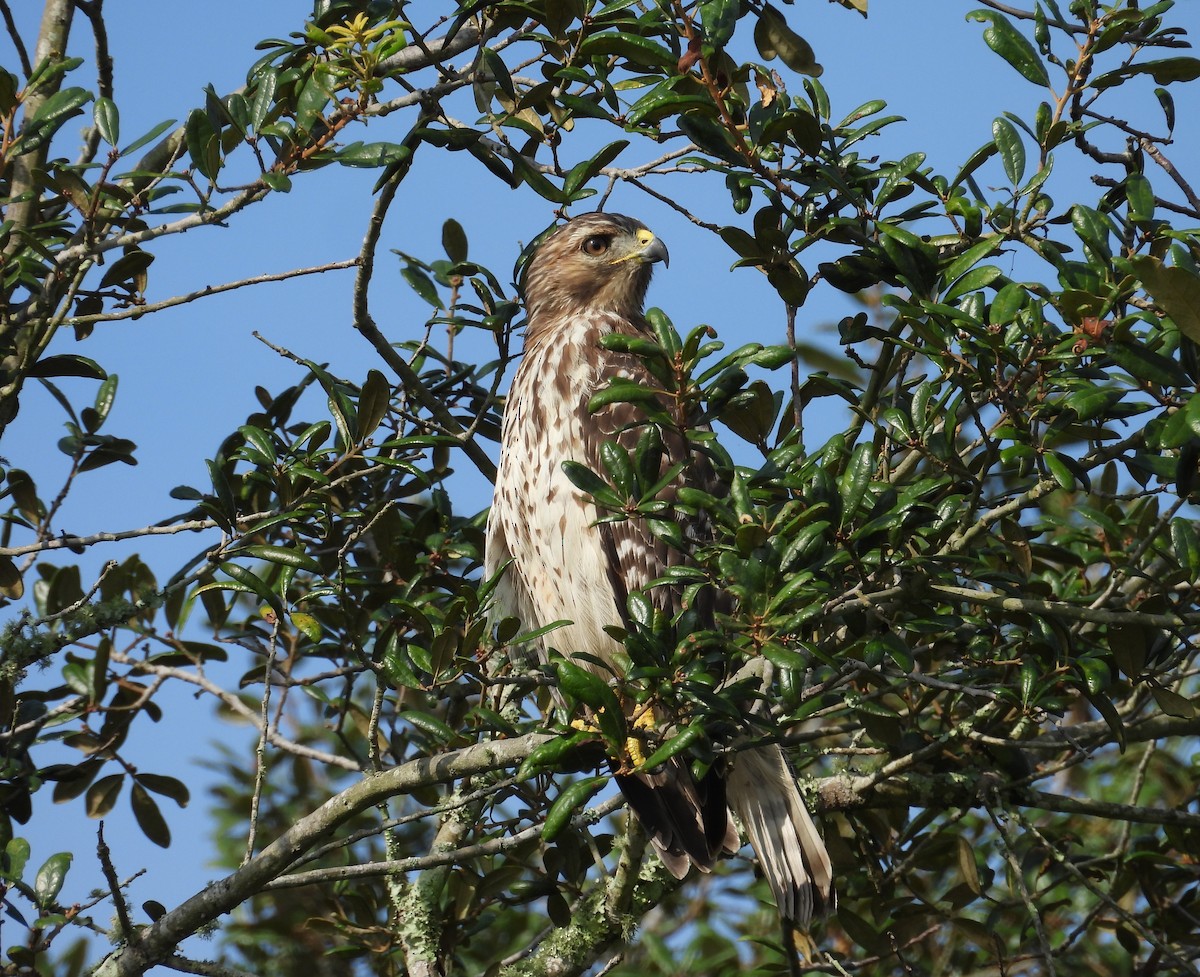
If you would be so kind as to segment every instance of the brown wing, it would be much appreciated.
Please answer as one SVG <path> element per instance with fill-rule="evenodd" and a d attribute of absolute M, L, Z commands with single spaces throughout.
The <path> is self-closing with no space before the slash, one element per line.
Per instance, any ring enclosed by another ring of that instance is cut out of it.
<path fill-rule="evenodd" d="M 627 599 L 630 592 L 646 588 L 670 567 L 687 564 L 690 559 L 688 554 L 654 534 L 644 520 L 633 518 L 604 522 L 598 526 L 609 558 L 610 576 L 622 621 L 627 624 Z M 584 425 L 586 464 L 602 474 L 601 449 L 605 442 L 612 441 L 628 452 L 633 452 L 648 424 L 643 410 L 639 405 L 619 402 L 606 406 L 592 415 L 592 423 Z M 690 450 L 683 436 L 673 431 L 661 431 L 662 451 L 658 474 L 660 478 L 677 465 L 683 464 L 676 478 L 659 492 L 658 499 L 674 504 L 678 489 L 685 485 L 702 483 L 705 489 L 711 491 L 715 481 L 706 458 Z M 604 377 L 621 376 L 648 385 L 657 384 L 635 357 L 609 353 Z M 671 615 L 681 610 L 679 588 L 659 586 L 647 593 L 656 607 Z M 711 531 L 705 519 L 686 519 L 672 514 L 687 539 L 698 542 L 711 538 Z"/>
<path fill-rule="evenodd" d="M 739 844 L 735 830 L 729 820 L 723 775 L 714 767 L 698 782 L 685 759 L 674 758 L 650 773 L 616 776 L 617 783 L 673 874 L 682 879 L 691 862 L 707 872 L 723 850 L 735 851 Z M 628 597 L 631 592 L 646 588 L 670 567 L 688 562 L 688 554 L 653 533 L 644 520 L 634 518 L 603 522 L 596 527 L 602 539 L 610 583 L 620 621 L 628 628 Z M 587 465 L 602 473 L 601 447 L 610 440 L 629 453 L 635 449 L 648 423 L 642 408 L 630 403 L 614 403 L 593 414 L 584 426 Z M 660 478 L 681 462 L 685 463 L 674 480 L 661 490 L 658 498 L 673 503 L 678 488 L 694 479 L 704 459 L 692 457 L 682 436 L 665 431 L 658 474 Z M 649 384 L 653 381 L 635 357 L 598 351 L 604 360 L 603 378 L 619 375 Z M 658 586 L 646 592 L 653 605 L 671 616 L 681 610 L 681 591 L 678 587 Z M 688 535 L 696 532 L 696 520 L 678 521 Z M 584 399 L 580 409 L 588 410 Z"/>
<path fill-rule="evenodd" d="M 697 784 L 684 762 L 667 764 L 650 774 L 616 778 L 629 803 L 650 832 L 667 865 L 677 876 L 688 868 L 685 854 L 702 869 L 707 869 L 723 849 L 733 852 L 741 845 L 726 809 L 727 800 L 745 827 L 784 920 L 790 925 L 806 926 L 813 915 L 826 913 L 836 903 L 830 858 L 800 795 L 782 748 L 772 744 L 737 754 L 728 773 L 714 768 Z M 627 519 L 601 524 L 615 594 L 619 600 L 622 619 L 627 625 L 626 600 L 630 591 L 646 587 L 670 566 L 687 563 L 689 555 L 654 535 L 643 520 Z M 587 425 L 589 464 L 599 469 L 600 446 L 608 439 L 630 452 L 636 445 L 646 422 L 638 406 L 619 402 L 595 414 L 596 424 Z M 697 484 L 712 493 L 716 480 L 706 458 L 692 453 L 681 436 L 666 434 L 660 474 L 685 461 L 677 479 L 665 487 L 658 497 L 672 502 L 680 485 Z M 659 586 L 649 592 L 654 605 L 672 615 L 681 609 L 679 588 Z M 711 525 L 702 518 L 679 520 L 686 537 L 698 543 L 711 537 Z M 650 383 L 641 366 L 626 359 L 614 362 L 609 370 Z"/>

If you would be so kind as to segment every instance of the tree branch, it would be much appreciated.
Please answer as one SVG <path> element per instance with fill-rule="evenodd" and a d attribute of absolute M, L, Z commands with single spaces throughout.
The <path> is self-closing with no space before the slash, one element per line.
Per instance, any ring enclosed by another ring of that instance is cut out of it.
<path fill-rule="evenodd" d="M 1134 624 L 1172 629 L 1193 628 L 1200 624 L 1200 612 L 1183 615 L 1136 611 L 1115 611 L 1106 609 L 1031 598 L 1019 597 L 971 588 L 929 583 L 926 589 L 930 593 L 953 601 L 977 604 L 1005 612 L 1020 612 L 1102 624 Z"/>
<path fill-rule="evenodd" d="M 12 202 L 6 208 L 5 217 L 17 229 L 23 229 L 36 222 L 41 201 L 37 191 L 37 171 L 44 169 L 50 150 L 48 139 L 36 148 L 17 157 L 13 162 L 8 196 Z M 44 62 L 62 61 L 65 57 L 73 13 L 73 0 L 45 0 L 33 62 L 35 68 Z M 64 75 L 60 71 L 41 84 L 23 102 L 23 126 L 27 126 L 45 103 L 59 91 Z M 5 250 L 8 255 L 23 246 L 21 235 L 13 233 Z"/>
<path fill-rule="evenodd" d="M 357 267 L 359 258 L 353 258 L 277 273 L 259 275 L 240 280 L 202 288 L 155 303 L 131 307 L 115 312 L 69 317 L 63 320 L 63 324 L 73 326 L 128 319 L 136 319 L 148 314 L 191 302 L 195 300 L 248 286 L 288 280 L 294 278 L 331 271 Z"/>
<path fill-rule="evenodd" d="M 549 734 L 533 733 L 507 740 L 483 742 L 457 751 L 409 761 L 382 773 L 372 775 L 329 799 L 311 814 L 303 818 L 240 869 L 201 890 L 108 956 L 95 970 L 94 977 L 135 977 L 171 957 L 179 943 L 261 890 L 303 854 L 351 818 L 391 796 L 519 764 L 533 748 L 551 738 Z"/>
<path fill-rule="evenodd" d="M 264 891 L 291 888 L 353 878 L 368 878 L 419 871 L 442 866 L 465 863 L 470 860 L 506 852 L 538 838 L 542 831 L 542 824 L 536 824 L 515 833 L 503 835 L 488 841 L 466 846 L 433 851 L 429 854 L 400 859 L 292 873 L 273 880 L 263 887 Z M 623 806 L 624 800 L 619 794 L 574 816 L 570 823 L 575 828 L 591 826 Z"/>

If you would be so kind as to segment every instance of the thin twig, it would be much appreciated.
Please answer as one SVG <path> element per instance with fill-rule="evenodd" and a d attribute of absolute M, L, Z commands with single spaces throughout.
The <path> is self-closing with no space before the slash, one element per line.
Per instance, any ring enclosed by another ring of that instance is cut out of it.
<path fill-rule="evenodd" d="M 129 940 L 134 932 L 128 910 L 117 874 L 111 858 L 111 852 L 104 838 L 104 823 L 102 819 L 98 825 L 97 838 L 97 855 L 114 904 L 122 939 Z"/>
<path fill-rule="evenodd" d="M 268 641 L 268 651 L 264 669 L 263 689 L 259 722 L 260 726 L 260 733 L 255 751 L 256 765 L 245 853 L 241 862 L 243 866 L 249 862 L 254 852 L 258 828 L 258 821 L 262 792 L 266 777 L 267 763 L 266 748 L 274 728 L 270 713 L 270 701 L 273 685 L 272 676 L 278 645 L 280 622 L 279 617 L 273 617 L 271 631 Z"/>
<path fill-rule="evenodd" d="M 131 665 L 136 672 L 165 676 L 194 685 L 217 698 L 228 709 L 259 727 L 260 716 L 237 695 L 222 688 L 209 680 L 203 675 L 182 669 L 133 658 L 114 651 L 110 657 L 114 662 Z M 324 764 L 355 772 L 361 772 L 360 764 L 342 755 L 318 750 L 290 740 L 280 735 L 277 730 L 271 729 L 266 736 L 270 745 L 291 754 Z"/>
<path fill-rule="evenodd" d="M 288 280 L 293 278 L 356 267 L 360 261 L 357 257 L 283 272 L 255 276 L 240 280 L 202 288 L 155 303 L 137 306 L 114 312 L 70 317 L 64 319 L 64 324 L 73 326 L 128 319 L 136 319 L 148 314 L 191 302 L 198 299 L 249 286 Z"/>
<path fill-rule="evenodd" d="M 1171 162 L 1153 141 L 1143 136 L 1138 142 L 1141 147 L 1172 179 L 1184 194 L 1193 208 L 1192 216 L 1200 214 L 1200 198 Z"/>

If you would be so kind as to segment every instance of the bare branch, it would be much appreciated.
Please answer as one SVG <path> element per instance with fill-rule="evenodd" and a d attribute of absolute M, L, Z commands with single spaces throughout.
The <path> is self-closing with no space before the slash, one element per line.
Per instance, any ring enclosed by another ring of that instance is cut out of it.
<path fill-rule="evenodd" d="M 263 886 L 266 891 L 328 882 L 351 878 L 368 878 L 426 870 L 432 868 L 466 863 L 473 859 L 502 853 L 516 848 L 540 836 L 543 828 L 539 823 L 522 830 L 472 845 L 445 849 L 436 842 L 429 854 L 400 859 L 300 872 L 284 875 Z M 589 808 L 570 819 L 573 827 L 589 827 L 620 808 L 625 803 L 621 797 L 614 796 L 593 808 Z"/>
<path fill-rule="evenodd" d="M 198 299 L 249 286 L 289 280 L 293 278 L 356 267 L 360 260 L 355 258 L 326 263 L 321 265 L 290 270 L 285 272 L 259 275 L 240 280 L 202 288 L 158 302 L 136 306 L 114 312 L 67 317 L 62 324 L 73 326 L 137 318 L 169 308 L 189 303 Z"/>

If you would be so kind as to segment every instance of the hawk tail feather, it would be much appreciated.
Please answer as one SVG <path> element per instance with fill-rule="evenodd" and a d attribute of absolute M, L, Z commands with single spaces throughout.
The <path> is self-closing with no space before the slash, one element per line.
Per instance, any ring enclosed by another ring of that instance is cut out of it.
<path fill-rule="evenodd" d="M 814 915 L 823 915 L 837 905 L 831 863 L 824 844 L 804 804 L 782 751 L 777 745 L 740 752 L 727 775 L 728 802 L 744 826 L 784 921 L 805 928 Z"/>
<path fill-rule="evenodd" d="M 691 865 L 708 872 L 723 850 L 734 851 L 738 847 L 736 832 L 729 820 L 723 778 L 716 769 L 710 770 L 698 783 L 686 762 L 672 758 L 651 772 L 632 774 L 615 774 L 615 780 L 639 821 L 645 829 L 665 866 L 678 879 L 685 877 Z"/>

